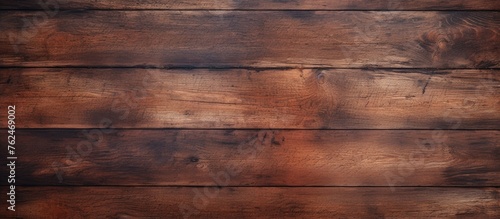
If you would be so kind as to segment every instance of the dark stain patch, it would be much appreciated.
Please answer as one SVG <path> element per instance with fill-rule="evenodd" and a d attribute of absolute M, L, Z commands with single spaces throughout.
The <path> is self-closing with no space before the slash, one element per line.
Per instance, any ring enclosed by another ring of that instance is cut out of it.
<path fill-rule="evenodd" d="M 257 8 L 259 5 L 259 1 L 249 0 L 245 1 L 239 0 L 233 0 L 234 5 L 235 3 L 235 8 L 240 9 Z"/>
<path fill-rule="evenodd" d="M 374 70 L 384 67 L 384 66 L 377 64 L 363 64 L 361 67 L 362 69 L 367 70 L 371 69 Z"/>
<path fill-rule="evenodd" d="M 488 145 L 491 143 L 489 140 L 480 140 L 482 141 L 478 141 L 472 142 L 468 145 L 476 147 Z"/>
<path fill-rule="evenodd" d="M 219 141 L 216 143 L 223 145 L 232 147 L 240 145 L 238 144 L 240 143 L 233 141 Z"/>
<path fill-rule="evenodd" d="M 235 134 L 235 130 L 233 129 L 229 129 L 231 130 L 225 130 L 224 132 L 224 136 L 234 136 Z"/>
<path fill-rule="evenodd" d="M 259 5 L 261 1 L 249 0 L 233 0 L 234 4 L 235 4 L 235 8 L 240 9 L 254 9 L 259 8 Z M 282 4 L 298 4 L 299 2 L 299 0 L 272 0 L 273 3 Z"/>
<path fill-rule="evenodd" d="M 322 129 L 328 129 L 332 127 L 337 127 L 348 128 L 352 127 L 352 122 L 354 118 L 348 111 L 341 106 L 338 106 L 330 112 L 326 112 L 320 113 L 318 114 L 319 118 L 323 121 Z"/>
<path fill-rule="evenodd" d="M 40 125 L 42 124 L 46 124 L 51 122 L 49 120 L 48 122 L 47 116 L 42 112 L 36 112 L 36 111 L 31 114 L 31 115 L 33 122 L 35 122 Z"/>
<path fill-rule="evenodd" d="M 298 217 L 302 216 L 302 213 L 305 212 L 305 206 L 304 204 L 292 201 L 284 203 L 283 203 L 282 207 L 279 208 L 279 209 L 281 216 L 288 217 Z"/>
<path fill-rule="evenodd" d="M 497 145 L 497 147 L 493 150 L 491 154 L 492 154 L 492 156 L 496 161 L 500 161 L 500 148 L 499 146 L 498 148 L 498 142 L 497 142 L 493 143 L 493 144 Z"/>
<path fill-rule="evenodd" d="M 429 127 L 436 129 L 498 129 L 500 122 L 500 120 L 495 118 L 485 118 L 469 119 L 465 119 L 457 113 L 452 113 L 448 116 L 430 122 Z"/>
<path fill-rule="evenodd" d="M 457 216 L 459 218 L 475 218 L 479 216 L 480 215 L 485 215 L 485 210 L 482 206 L 481 208 L 467 209 L 463 212 L 456 213 L 455 216 Z"/>
<path fill-rule="evenodd" d="M 272 179 L 273 177 L 272 175 L 262 174 L 258 174 L 254 177 L 257 179 Z"/>
<path fill-rule="evenodd" d="M 166 142 L 162 141 L 154 140 L 149 142 L 148 142 L 146 146 L 153 154 L 152 155 L 155 159 L 157 161 L 160 163 L 162 163 L 169 162 L 173 160 L 173 156 L 172 153 L 168 152 L 167 149 Z"/>
<path fill-rule="evenodd" d="M 427 149 L 431 149 L 431 144 L 427 142 L 424 144 L 425 149 L 426 148 Z"/>
<path fill-rule="evenodd" d="M 280 131 L 274 130 L 261 130 L 253 135 L 253 136 L 246 140 L 242 143 L 241 144 L 251 146 L 256 146 L 256 144 L 267 147 L 270 146 L 270 147 L 277 146 L 281 146 L 284 144 L 284 140 L 285 138 L 281 135 Z M 235 146 L 240 144 L 234 144 Z"/>
<path fill-rule="evenodd" d="M 388 24 L 399 25 L 413 25 L 421 23 L 426 20 L 425 19 L 424 17 L 417 17 L 411 16 L 413 17 L 393 16 L 395 17 L 390 17 L 392 18 L 384 21 Z"/>
<path fill-rule="evenodd" d="M 9 76 L 6 82 L 4 83 L 9 84 L 11 84 L 12 80 L 11 76 L 12 77 L 12 75 L 9 75 Z"/>
<path fill-rule="evenodd" d="M 496 62 L 487 60 L 482 60 L 474 67 L 479 68 L 492 68 L 498 65 L 500 63 Z"/>
<path fill-rule="evenodd" d="M 73 18 L 74 19 L 77 19 L 83 17 L 90 18 L 94 18 L 100 15 L 94 11 L 80 10 L 66 10 L 64 11 L 60 11 L 58 15 L 56 16 L 60 19 L 54 19 L 57 23 L 56 27 L 59 32 L 76 33 L 74 32 L 81 33 L 82 33 L 82 28 L 87 27 L 94 27 L 95 30 L 97 25 L 97 24 L 89 22 L 78 23 L 80 24 L 76 26 L 68 23 L 69 22 L 74 22 Z M 91 19 L 88 19 L 88 21 L 91 21 Z M 99 25 L 103 25 L 105 24 L 101 24 Z"/>
<path fill-rule="evenodd" d="M 500 200 L 500 193 L 496 190 L 492 190 L 491 193 L 494 199 L 496 200 Z"/>
<path fill-rule="evenodd" d="M 295 19 L 306 20 L 308 20 L 314 17 L 315 12 L 313 11 L 285 11 L 286 14 Z"/>
<path fill-rule="evenodd" d="M 474 167 L 460 166 L 452 166 L 446 168 L 443 172 L 443 176 L 447 184 L 452 185 L 475 186 L 486 186 L 489 180 L 488 177 L 489 174 L 496 173 L 500 170 L 499 168 L 493 168 L 485 166 Z"/>
<path fill-rule="evenodd" d="M 271 144 L 275 146 L 281 146 L 285 141 L 285 137 L 281 136 L 283 137 L 272 136 L 271 140 Z"/>
<path fill-rule="evenodd" d="M 452 113 L 445 118 L 440 118 L 433 121 L 429 122 L 429 127 L 436 129 L 498 129 L 500 123 L 500 119 L 490 118 L 469 119 L 465 119 L 456 113 Z"/>
<path fill-rule="evenodd" d="M 145 121 L 138 117 L 137 108 L 127 106 L 125 103 L 118 102 L 115 107 L 110 106 L 88 111 L 85 116 L 85 121 L 89 123 L 89 125 L 96 126 L 101 123 L 104 119 L 111 121 L 114 126 L 131 127 L 138 127 Z M 115 101 L 119 101 L 118 97 Z"/>
<path fill-rule="evenodd" d="M 138 161 L 132 162 L 129 160 L 125 160 L 122 162 L 112 164 L 110 163 L 106 163 L 100 164 L 107 167 L 106 173 L 111 177 L 103 176 L 98 176 L 97 180 L 102 180 L 99 184 L 107 184 L 114 183 L 118 182 L 128 184 L 127 182 L 132 182 L 140 184 L 148 184 L 151 182 L 157 181 L 159 177 L 154 174 L 150 174 L 150 172 L 144 170 L 151 170 L 148 164 Z M 89 178 L 89 185 L 95 184 L 95 178 Z M 78 179 L 86 179 L 88 178 L 79 175 Z M 121 177 L 126 176 L 128 177 Z"/>
<path fill-rule="evenodd" d="M 385 216 L 383 212 L 379 210 L 379 208 L 377 206 L 369 205 L 367 208 L 368 215 L 371 215 L 371 217 L 376 218 L 385 218 Z"/>
<path fill-rule="evenodd" d="M 423 6 L 422 10 L 452 10 L 461 11 L 470 10 L 470 8 L 465 5 L 464 4 L 457 1 L 452 4 L 453 5 L 446 6 L 443 4 L 439 4 L 439 2 L 439 1 L 435 3 L 438 3 L 437 5 L 434 5 L 430 4 L 426 6 Z M 453 2 L 451 1 L 450 1 L 448 2 Z"/>
<path fill-rule="evenodd" d="M 296 0 L 272 0 L 272 2 L 277 3 L 285 3 L 283 4 L 287 3 L 291 4 L 292 3 L 297 3 L 300 1 Z"/>

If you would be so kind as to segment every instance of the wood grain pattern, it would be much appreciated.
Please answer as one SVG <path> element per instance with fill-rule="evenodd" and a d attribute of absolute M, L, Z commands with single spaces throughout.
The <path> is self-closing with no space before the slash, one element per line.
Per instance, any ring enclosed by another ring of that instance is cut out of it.
<path fill-rule="evenodd" d="M 500 29 L 500 12 L 357 12 L 335 11 L 67 11 L 49 15 L 39 12 L 10 11 L 0 14 L 0 24 L 5 34 L 0 35 L 0 66 L 36 66 L 40 67 L 63 66 L 150 66 L 163 67 L 167 66 L 186 67 L 282 67 L 391 68 L 495 68 L 500 66 L 500 42 L 498 34 Z"/>
<path fill-rule="evenodd" d="M 17 105 L 18 128 L 96 128 L 104 120 L 110 120 L 115 128 L 189 128 L 330 129 L 500 129 L 500 75 L 498 70 L 316 70 L 268 70 L 258 71 L 241 69 L 219 70 L 101 69 L 77 69 L 15 68 L 0 70 L 0 90 L 4 97 L 0 101 L 1 106 Z M 0 116 L 0 124 L 6 124 L 6 118 Z"/>
<path fill-rule="evenodd" d="M 28 187 L 19 189 L 20 203 L 16 216 L 18 218 L 133 218 L 183 218 L 187 215 L 191 218 L 349 218 L 475 218 L 496 218 L 500 217 L 499 194 L 499 188 L 485 188 L 481 189 L 467 188 L 398 188 L 394 193 L 386 188 L 270 188 L 266 187 L 256 188 L 174 188 L 146 188 L 136 187 L 132 188 L 108 187 L 46 187 L 32 188 Z M 15 217 L 2 209 L 0 215 L 4 217 Z"/>
<path fill-rule="evenodd" d="M 500 10 L 500 3 L 495 0 L 453 0 L 449 1 L 435 0 L 417 0 L 413 1 L 395 0 L 315 0 L 313 1 L 307 0 L 219 0 L 215 1 L 211 0 L 200 0 L 196 1 L 184 0 L 178 0 L 174 1 L 166 0 L 102 0 L 96 1 L 74 0 L 64 0 L 28 1 L 4 1 L 0 2 L 0 9 L 44 9 L 48 7 L 55 9 L 156 9 L 248 9 L 301 10 Z"/>
<path fill-rule="evenodd" d="M 220 186 L 500 186 L 500 131 L 409 131 L 379 130 L 334 131 L 316 130 L 309 131 L 297 130 L 110 130 L 19 130 L 17 137 L 18 150 L 17 185 L 109 185 Z"/>
<path fill-rule="evenodd" d="M 0 168 L 1 179 L 15 177 L 16 212 L 0 209 L 0 218 L 303 218 L 500 218 L 500 0 L 208 0 L 94 0 L 21 0 L 0 2 L 0 110 L 0 124 L 6 125 L 6 105 L 16 105 L 15 154 L 2 149 L 0 157 L 17 156 L 16 165 Z M 1 180 L 0 185 L 12 200 L 12 181 Z M 4 125 L 0 130 L 0 140 L 8 138 Z"/>

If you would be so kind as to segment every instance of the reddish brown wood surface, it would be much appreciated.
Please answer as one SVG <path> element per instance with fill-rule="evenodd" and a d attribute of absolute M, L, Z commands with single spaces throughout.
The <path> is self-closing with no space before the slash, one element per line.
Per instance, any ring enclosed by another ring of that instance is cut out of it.
<path fill-rule="evenodd" d="M 0 14 L 0 25 L 4 34 L 0 35 L 0 66 L 85 66 L 101 67 L 105 66 L 206 67 L 301 67 L 372 68 L 376 67 L 391 68 L 490 68 L 499 67 L 500 42 L 498 34 L 500 27 L 500 12 L 374 12 L 318 11 L 66 11 L 52 15 L 39 12 L 9 11 Z"/>
<path fill-rule="evenodd" d="M 2 192 L 11 192 L 6 179 L 15 175 L 15 213 L 2 206 L 0 218 L 341 218 L 500 218 L 500 39 L 500 0 L 415 0 L 315 0 L 219 0 L 215 1 L 121 0 L 25 0 L 0 2 L 0 139 L 3 143 L 2 157 L 17 156 L 15 170 L 11 164 L 0 169 Z M 7 105 L 16 105 L 15 153 L 7 154 Z"/>
<path fill-rule="evenodd" d="M 128 130 L 94 129 L 90 130 L 19 130 L 17 136 L 18 152 L 17 185 L 146 185 L 179 186 L 385 186 L 500 186 L 500 131 L 429 131 L 357 130 L 353 131 L 297 130 L 149 130 Z"/>
<path fill-rule="evenodd" d="M 2 208 L 0 215 L 4 218 L 12 217 L 25 218 L 165 218 L 200 218 L 341 218 L 349 217 L 362 218 L 495 218 L 500 217 L 499 192 L 498 188 L 399 188 L 393 192 L 387 188 L 282 188 L 263 187 L 245 188 L 209 188 L 169 187 L 165 188 L 153 187 L 55 187 L 19 188 L 19 208 L 14 215 Z"/>
<path fill-rule="evenodd" d="M 4 1 L 0 2 L 0 9 L 49 9 L 53 10 L 64 9 L 218 9 L 255 9 L 264 10 L 268 9 L 279 10 L 376 10 L 500 10 L 500 5 L 498 1 L 494 0 L 452 0 L 448 1 L 436 0 L 416 0 L 412 1 L 398 0 L 296 0 L 280 0 L 276 1 L 266 0 L 199 0 L 195 1 L 189 0 L 178 0 L 174 1 L 168 0 L 101 0 L 97 1 L 75 0 L 60 0 L 30 1 Z"/>
<path fill-rule="evenodd" d="M 500 129 L 500 75 L 498 70 L 411 70 L 405 71 L 393 70 L 270 70 L 258 71 L 241 69 L 223 70 L 94 69 L 73 69 L 17 68 L 0 70 L 0 91 L 5 95 L 0 101 L 1 106 L 17 105 L 18 128 L 96 128 L 104 120 L 110 120 L 116 128 L 234 128 L 339 129 Z M 0 116 L 0 123 L 5 124 L 6 118 Z"/>

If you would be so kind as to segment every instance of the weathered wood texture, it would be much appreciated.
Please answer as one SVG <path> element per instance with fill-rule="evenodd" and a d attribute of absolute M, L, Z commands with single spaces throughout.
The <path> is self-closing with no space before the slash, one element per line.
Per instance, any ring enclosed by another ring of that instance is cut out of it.
<path fill-rule="evenodd" d="M 500 3 L 496 0 L 452 0 L 448 1 L 436 0 L 417 0 L 413 1 L 407 0 L 291 0 L 281 0 L 277 1 L 265 0 L 200 0 L 196 1 L 188 0 L 178 0 L 174 1 L 168 0 L 103 0 L 96 1 L 80 0 L 48 0 L 42 1 L 30 0 L 18 1 L 0 1 L 0 9 L 44 9 L 48 8 L 53 10 L 62 9 L 258 9 L 263 10 L 267 9 L 282 10 L 500 10 Z"/>
<path fill-rule="evenodd" d="M 411 1 L 375 0 L 304 1 L 222 0 L 215 1 L 119 0 L 85 1 L 81 0 L 0 1 L 0 108 L 16 104 L 16 212 L 0 209 L 0 218 L 312 218 L 500 218 L 500 37 L 500 0 L 454 1 L 426 0 Z M 0 168 L 0 176 L 6 176 L 10 168 Z M 6 131 L 2 128 L 0 138 L 6 140 Z M 0 124 L 6 124 L 6 116 L 0 116 Z"/>
<path fill-rule="evenodd" d="M 153 218 L 182 218 L 187 215 L 191 218 L 375 218 L 500 218 L 499 189 L 495 188 L 399 188 L 393 193 L 387 188 L 271 188 L 267 187 L 253 188 L 177 188 L 173 187 L 161 188 L 79 187 L 42 187 L 32 188 L 19 188 L 19 205 L 15 215 L 2 209 L 0 214 L 5 218 L 9 217 L 26 218 Z"/>
<path fill-rule="evenodd" d="M 500 70 L 393 70 L 270 70 L 258 71 L 241 69 L 221 70 L 98 69 L 75 69 L 16 68 L 0 70 L 0 91 L 2 95 L 0 106 L 16 105 L 18 128 L 97 128 L 103 120 L 112 122 L 115 128 L 244 128 L 331 129 L 500 129 Z M 6 117 L 0 117 L 0 124 L 6 124 Z"/>
<path fill-rule="evenodd" d="M 266 130 L 260 131 L 240 130 L 94 130 L 18 130 L 18 146 L 17 185 L 116 185 L 212 186 L 401 186 L 500 186 L 500 131 L 420 131 L 358 130 L 354 131 L 296 130 Z"/>
<path fill-rule="evenodd" d="M 241 66 L 260 67 L 336 67 L 347 68 L 370 67 L 401 68 L 488 68 L 500 66 L 500 42 L 498 34 L 500 29 L 500 12 L 357 12 L 335 11 L 78 11 L 69 11 L 56 13 L 11 11 L 0 14 L 0 25 L 4 34 L 0 34 L 0 66 L 144 66 L 237 67 Z"/>

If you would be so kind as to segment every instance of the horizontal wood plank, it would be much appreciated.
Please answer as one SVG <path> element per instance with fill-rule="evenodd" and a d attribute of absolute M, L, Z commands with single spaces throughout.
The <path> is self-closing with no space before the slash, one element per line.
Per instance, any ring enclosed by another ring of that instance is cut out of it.
<path fill-rule="evenodd" d="M 89 130 L 18 130 L 16 134 L 17 146 L 16 185 L 135 185 L 196 186 L 390 186 L 500 186 L 500 131 L 425 131 L 365 130 L 341 131 L 309 130 L 154 130 L 115 130 L 106 128 Z M 0 172 L 6 172 L 9 168 L 2 168 Z"/>
<path fill-rule="evenodd" d="M 91 69 L 16 68 L 12 69 L 0 69 L 0 106 L 16 105 L 17 128 L 97 128 L 103 121 L 111 122 L 115 128 L 215 128 L 294 129 L 500 129 L 500 70 L 308 70 L 266 70 L 260 71 L 241 69 L 219 70 L 196 69 L 192 70 L 130 69 Z M 0 124 L 6 124 L 7 117 L 0 117 Z"/>
<path fill-rule="evenodd" d="M 0 25 L 4 34 L 0 34 L 0 66 L 33 66 L 42 67 L 65 66 L 89 66 L 100 67 L 137 66 L 232 67 L 303 67 L 370 68 L 376 67 L 393 68 L 500 68 L 500 42 L 499 38 L 500 12 L 357 12 L 335 11 L 67 11 L 56 13 L 11 11 L 0 14 Z"/>
<path fill-rule="evenodd" d="M 215 1 L 211 0 L 200 0 L 196 1 L 186 0 L 178 0 L 174 1 L 168 0 L 101 0 L 97 1 L 75 0 L 60 0 L 28 1 L 4 1 L 0 2 L 0 9 L 30 9 L 51 10 L 74 9 L 253 9 L 294 10 L 500 10 L 500 5 L 498 1 L 494 0 L 453 0 L 449 1 L 433 0 L 417 0 L 413 1 L 391 0 L 316 0 L 312 1 L 308 0 L 279 1 L 259 0 L 219 0 Z"/>
<path fill-rule="evenodd" d="M 19 200 L 15 214 L 2 209 L 0 215 L 5 217 L 28 218 L 155 218 L 347 218 L 470 218 L 500 218 L 499 195 L 499 188 L 399 188 L 394 192 L 387 188 L 234 188 L 175 188 L 147 187 L 143 188 L 97 187 L 28 187 L 19 189 Z"/>

